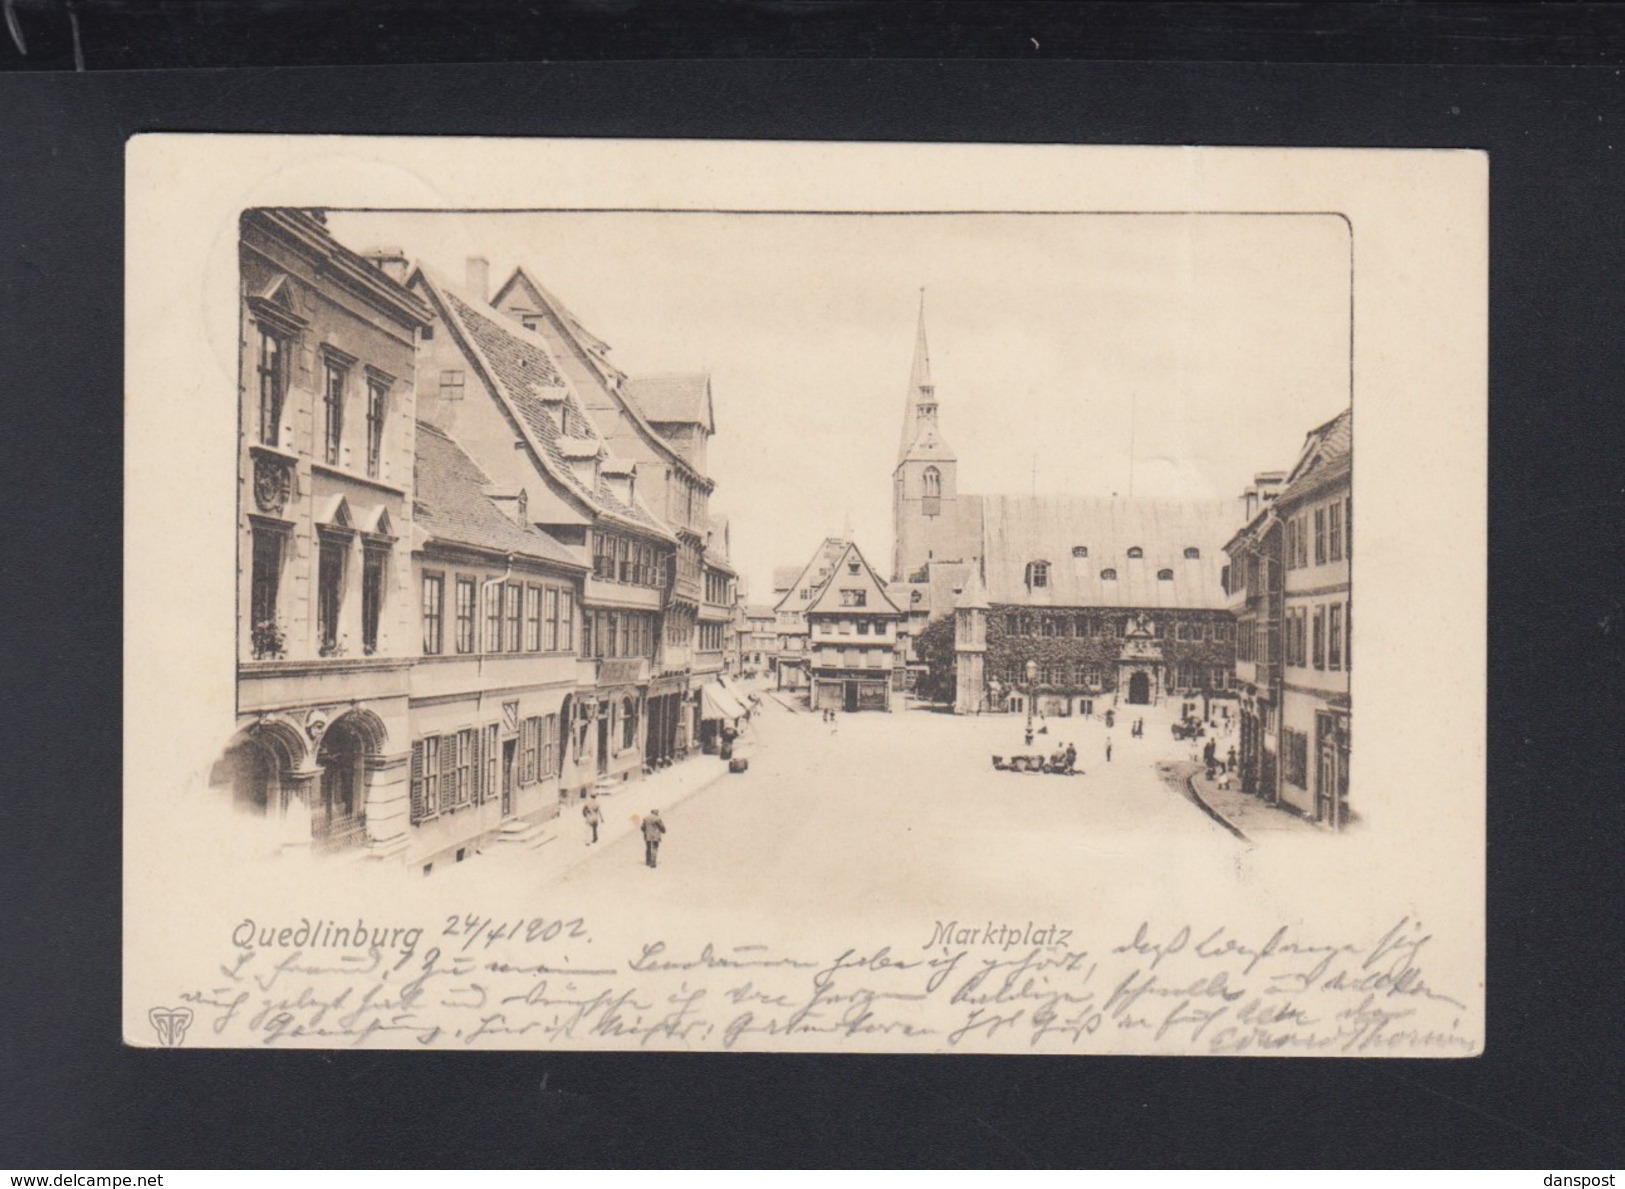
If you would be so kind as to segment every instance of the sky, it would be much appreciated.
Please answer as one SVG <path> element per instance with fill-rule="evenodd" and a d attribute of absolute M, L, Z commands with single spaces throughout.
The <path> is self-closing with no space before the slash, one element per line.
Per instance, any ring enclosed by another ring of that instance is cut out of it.
<path fill-rule="evenodd" d="M 488 258 L 493 289 L 520 263 L 612 348 L 611 359 L 626 372 L 709 371 L 717 430 L 711 442 L 712 510 L 731 518 L 733 564 L 749 582 L 752 601 L 769 601 L 773 567 L 804 563 L 823 537 L 851 528 L 862 550 L 884 573 L 891 551 L 891 475 L 896 463 L 922 291 L 941 431 L 957 455 L 961 493 L 1130 495 L 1164 499 L 1237 497 L 1256 472 L 1290 467 L 1307 432 L 1349 406 L 1350 257 L 1347 227 L 1336 216 L 1088 215 L 809 215 L 609 212 L 426 213 L 333 212 L 328 227 L 351 248 L 394 247 L 457 282 L 471 254 Z"/>

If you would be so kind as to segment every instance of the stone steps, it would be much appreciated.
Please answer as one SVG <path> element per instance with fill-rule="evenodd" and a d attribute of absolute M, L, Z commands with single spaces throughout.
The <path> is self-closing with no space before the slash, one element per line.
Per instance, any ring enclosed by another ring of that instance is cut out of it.
<path fill-rule="evenodd" d="M 556 837 L 555 822 L 529 822 L 518 819 L 513 819 L 503 823 L 495 840 L 498 845 L 520 849 L 537 849 L 553 841 Z"/>

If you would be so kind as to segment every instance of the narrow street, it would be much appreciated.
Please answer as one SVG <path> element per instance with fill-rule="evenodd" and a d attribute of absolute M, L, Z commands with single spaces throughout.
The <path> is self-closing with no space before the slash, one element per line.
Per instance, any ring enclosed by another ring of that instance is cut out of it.
<path fill-rule="evenodd" d="M 1173 741 L 1163 714 L 1147 712 L 1145 738 L 1130 739 L 1123 717 L 1112 732 L 1113 760 L 1105 762 L 1106 727 L 1097 719 L 1052 719 L 1030 750 L 1049 752 L 1067 740 L 1077 745 L 1083 775 L 1068 777 L 994 771 L 990 756 L 1022 751 L 1023 718 L 1014 714 L 967 718 L 927 711 L 842 715 L 833 727 L 813 712 L 795 712 L 767 696 L 745 739 L 750 771 L 724 777 L 663 813 L 669 828 L 656 871 L 644 866 L 641 836 L 625 834 L 564 874 L 552 888 L 572 901 L 634 913 L 639 901 L 709 917 L 749 907 L 793 932 L 795 920 L 870 919 L 878 914 L 915 921 L 989 910 L 1049 913 L 1099 902 L 1117 887 L 1159 877 L 1146 856 L 1170 870 L 1227 863 L 1240 844 L 1207 816 L 1157 764 L 1190 758 L 1189 744 Z M 623 814 L 643 811 L 635 788 L 616 795 L 605 812 Z"/>

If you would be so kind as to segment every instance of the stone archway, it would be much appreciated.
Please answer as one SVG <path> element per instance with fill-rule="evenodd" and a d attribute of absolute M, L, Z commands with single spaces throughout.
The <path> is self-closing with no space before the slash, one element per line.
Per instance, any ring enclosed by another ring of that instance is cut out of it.
<path fill-rule="evenodd" d="M 276 719 L 265 719 L 241 730 L 227 745 L 213 772 L 211 783 L 228 788 L 233 808 L 242 813 L 269 818 L 281 817 L 299 786 L 299 773 L 307 761 L 309 753 L 302 734 L 292 724 Z"/>
<path fill-rule="evenodd" d="M 1129 677 L 1127 703 L 1134 705 L 1149 705 L 1151 701 L 1151 685 L 1149 676 L 1144 669 L 1132 671 Z"/>
<path fill-rule="evenodd" d="M 370 711 L 358 710 L 343 714 L 326 727 L 315 756 L 318 777 L 310 807 L 312 837 L 326 850 L 365 844 L 366 799 L 370 773 L 387 742 L 387 734 L 380 719 Z"/>

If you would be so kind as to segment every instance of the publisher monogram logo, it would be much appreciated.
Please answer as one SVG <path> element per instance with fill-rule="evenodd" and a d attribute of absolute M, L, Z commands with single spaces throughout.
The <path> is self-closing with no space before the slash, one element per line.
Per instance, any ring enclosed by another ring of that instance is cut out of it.
<path fill-rule="evenodd" d="M 149 1020 L 153 1026 L 160 1044 L 164 1047 L 177 1047 L 183 1042 L 186 1032 L 193 1019 L 193 1012 L 187 1007 L 173 1008 L 160 1007 L 149 1010 Z"/>

